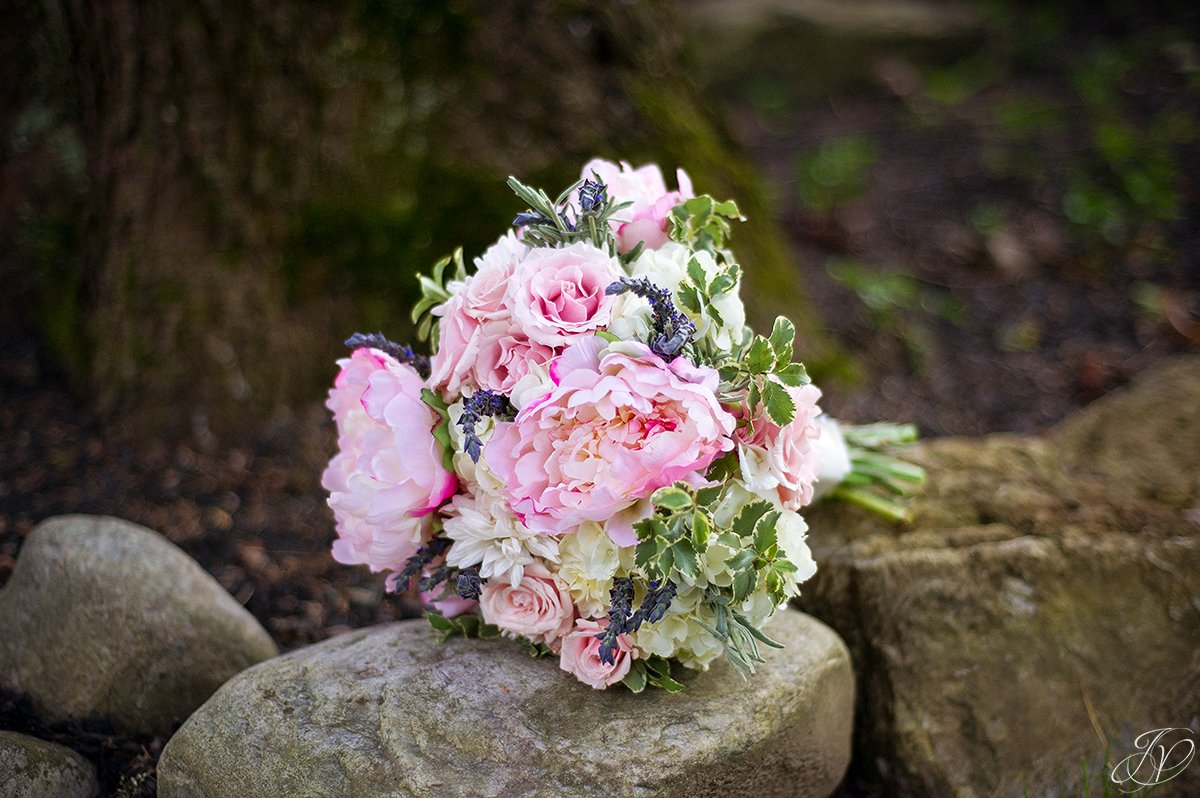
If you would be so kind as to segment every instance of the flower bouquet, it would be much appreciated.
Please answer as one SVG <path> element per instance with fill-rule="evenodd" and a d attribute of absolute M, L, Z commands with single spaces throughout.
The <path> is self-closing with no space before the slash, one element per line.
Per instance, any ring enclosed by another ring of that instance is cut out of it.
<path fill-rule="evenodd" d="M 727 247 L 733 223 L 742 219 L 735 204 L 697 195 L 682 169 L 671 191 L 658 168 L 595 160 L 584 166 L 582 178 L 555 199 L 510 177 L 509 184 L 526 207 L 507 232 L 467 269 L 461 250 L 419 278 L 423 297 L 412 311 L 419 337 L 430 342 L 431 358 L 376 334 L 353 335 L 328 400 L 339 432 L 339 449 L 322 477 L 337 521 L 336 560 L 388 572 L 388 589 L 405 590 L 415 582 L 439 633 L 520 638 L 535 655 L 557 655 L 562 668 L 598 690 L 620 682 L 636 692 L 648 685 L 678 691 L 671 664 L 702 670 L 723 654 L 741 675 L 751 674 L 773 642 L 763 627 L 816 571 L 800 509 L 828 493 L 898 518 L 904 509 L 895 501 L 924 479 L 921 470 L 886 453 L 889 446 L 913 438 L 910 426 L 841 427 L 820 413 L 819 392 L 793 357 L 794 325 L 780 317 L 766 337 L 746 326 L 739 266 Z"/>

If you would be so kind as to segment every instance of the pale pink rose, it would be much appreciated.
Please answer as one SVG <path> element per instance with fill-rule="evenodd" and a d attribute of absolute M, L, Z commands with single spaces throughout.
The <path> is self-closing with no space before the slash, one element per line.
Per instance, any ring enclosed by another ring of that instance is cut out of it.
<path fill-rule="evenodd" d="M 510 393 L 516 384 L 528 375 L 532 367 L 546 365 L 554 356 L 555 350 L 545 344 L 531 341 L 514 322 L 498 321 L 485 323 L 480 331 L 476 358 L 471 367 L 474 387 Z"/>
<path fill-rule="evenodd" d="M 810 384 L 800 387 L 789 387 L 788 391 L 797 409 L 792 422 L 781 428 L 764 415 L 750 428 L 741 428 L 738 432 L 739 459 L 744 482 L 750 491 L 764 497 L 777 499 L 783 508 L 794 511 L 812 502 L 820 465 L 817 443 L 821 435 L 821 426 L 817 420 L 821 413 L 817 403 L 821 395 L 816 386 Z"/>
<path fill-rule="evenodd" d="M 583 521 L 607 522 L 659 488 L 679 480 L 696 480 L 715 458 L 733 447 L 734 417 L 720 406 L 715 395 L 719 379 L 715 369 L 695 367 L 682 357 L 668 364 L 639 342 L 623 342 L 606 348 L 600 338 L 587 338 L 568 348 L 549 370 L 555 387 L 546 397 L 526 405 L 512 422 L 501 422 L 484 448 L 484 459 L 503 484 L 508 504 L 530 529 L 547 534 L 572 533 Z M 608 532 L 619 546 L 636 543 L 627 525 L 609 525 Z"/>
<path fill-rule="evenodd" d="M 610 665 L 601 660 L 599 652 L 601 641 L 595 636 L 607 627 L 607 618 L 600 622 L 581 618 L 576 621 L 575 629 L 563 639 L 560 655 L 560 667 L 594 689 L 604 689 L 623 680 L 630 670 L 632 661 L 638 654 L 629 641 L 627 635 L 618 635 L 618 645 L 614 652 L 614 662 Z"/>
<path fill-rule="evenodd" d="M 432 434 L 438 415 L 419 398 L 424 383 L 415 370 L 376 349 L 360 348 L 338 363 L 341 367 L 327 402 L 339 430 L 339 449 L 321 478 L 337 522 L 338 537 L 333 544 L 333 558 L 347 564 L 367 564 L 375 571 L 400 568 L 419 546 L 431 528 L 427 516 L 454 493 L 458 484 L 455 475 L 443 468 L 441 448 Z"/>
<path fill-rule="evenodd" d="M 635 169 L 627 162 L 615 163 L 601 159 L 594 159 L 583 166 L 582 177 L 592 180 L 596 174 L 608 188 L 608 195 L 617 202 L 634 202 L 632 206 L 621 211 L 618 216 L 622 221 L 613 223 L 613 232 L 617 239 L 618 252 L 629 252 L 641 241 L 647 250 L 658 249 L 669 240 L 668 228 L 670 211 L 678 204 L 695 196 L 690 178 L 682 169 L 677 170 L 678 190 L 668 190 L 661 169 L 655 164 L 647 164 Z"/>
<path fill-rule="evenodd" d="M 529 252 L 529 248 L 518 240 L 514 233 L 510 231 L 489 248 L 481 257 L 476 259 L 477 271 L 467 279 L 462 289 L 464 296 L 462 308 L 465 314 L 481 322 L 508 320 L 511 314 L 505 299 L 515 269 Z"/>
<path fill-rule="evenodd" d="M 465 293 L 461 290 L 444 303 L 433 310 L 433 314 L 439 318 L 438 348 L 431 360 L 430 384 L 446 393 L 461 394 L 465 388 L 477 389 L 474 379 L 474 365 L 478 356 L 481 342 L 481 323 L 465 311 L 464 305 Z"/>
<path fill-rule="evenodd" d="M 574 340 L 591 334 L 608 323 L 616 298 L 605 293 L 607 287 L 624 274 L 616 258 L 589 243 L 579 242 L 561 248 L 534 248 L 514 270 L 506 301 L 517 325 L 530 340 L 552 347 L 561 347 Z"/>
<path fill-rule="evenodd" d="M 510 585 L 506 580 L 492 579 L 484 584 L 479 602 L 484 620 L 498 627 L 505 635 L 521 637 L 556 648 L 561 638 L 571 630 L 575 615 L 575 610 L 566 586 L 541 563 L 536 561 L 525 567 L 521 580 L 515 585 Z"/>

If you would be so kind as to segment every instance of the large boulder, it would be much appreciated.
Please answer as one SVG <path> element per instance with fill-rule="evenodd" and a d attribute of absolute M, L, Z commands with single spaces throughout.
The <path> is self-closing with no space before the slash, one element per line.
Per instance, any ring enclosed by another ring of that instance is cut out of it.
<path fill-rule="evenodd" d="M 156 532 L 116 518 L 77 515 L 58 517 L 41 523 L 25 541 L 10 581 L 0 593 L 0 687 L 29 695 L 42 721 L 51 722 L 102 716 L 122 730 L 137 733 L 167 733 L 209 697 L 230 676 L 277 653 L 275 645 L 260 624 L 193 560 Z"/>
<path fill-rule="evenodd" d="M 1195 501 L 1200 359 L 1190 358 L 1158 369 L 1125 393 L 1086 409 L 1045 439 L 998 435 L 979 440 L 937 440 L 914 449 L 911 455 L 929 469 L 929 487 L 915 502 L 912 527 L 899 530 L 846 507 L 821 508 L 810 514 L 811 539 L 820 567 L 802 605 L 843 634 L 854 655 L 861 698 L 853 771 L 855 780 L 878 783 L 887 794 L 938 796 L 1078 794 L 1085 779 L 1096 785 L 1109 767 L 1134 752 L 1137 735 L 1161 727 L 1200 727 L 1200 529 L 1182 509 Z M 1200 765 L 1161 787 L 1154 795 L 1200 795 Z"/>
<path fill-rule="evenodd" d="M 63 746 L 13 732 L 0 731 L 0 798 L 94 798 L 99 792 L 97 775 L 93 766 L 80 755 Z"/>
<path fill-rule="evenodd" d="M 621 688 L 595 692 L 561 671 L 554 660 L 532 660 L 520 646 L 506 641 L 455 639 L 439 646 L 424 621 L 409 621 L 353 632 L 252 668 L 226 684 L 168 743 L 157 770 L 161 798 L 384 795 L 447 798 L 485 796 L 567 798 L 574 796 L 725 796 L 731 793 L 792 798 L 828 795 L 842 777 L 848 758 L 854 684 L 846 649 L 835 632 L 811 618 L 788 610 L 770 628 L 786 646 L 744 684 L 724 663 L 686 680 L 687 690 L 674 695 L 651 689 L 635 696 Z"/>

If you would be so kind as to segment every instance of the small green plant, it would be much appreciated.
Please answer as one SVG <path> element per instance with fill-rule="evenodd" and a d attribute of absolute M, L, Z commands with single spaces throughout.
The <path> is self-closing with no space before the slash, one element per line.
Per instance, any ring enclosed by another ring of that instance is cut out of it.
<path fill-rule="evenodd" d="M 867 189 L 869 174 L 879 157 L 878 149 L 873 140 L 865 136 L 855 135 L 833 140 L 825 143 L 817 151 L 800 157 L 797 162 L 798 190 L 799 199 L 808 208 L 823 213 L 827 213 L 862 196 Z"/>

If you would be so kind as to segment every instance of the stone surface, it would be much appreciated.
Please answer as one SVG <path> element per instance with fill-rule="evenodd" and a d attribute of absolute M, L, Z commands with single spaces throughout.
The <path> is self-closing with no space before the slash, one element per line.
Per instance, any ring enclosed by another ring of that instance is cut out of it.
<path fill-rule="evenodd" d="M 0 731 L 0 798 L 94 798 L 99 792 L 97 777 L 94 767 L 80 755 L 63 746 L 13 732 Z"/>
<path fill-rule="evenodd" d="M 1200 356 L 1186 356 L 1169 360 L 1147 371 L 1134 384 L 1101 399 L 1066 421 L 1052 434 L 1052 442 L 1062 450 L 1064 462 L 1074 471 L 1107 479 L 1132 489 L 1142 496 L 1179 508 L 1200 506 Z"/>
<path fill-rule="evenodd" d="M 803 598 L 803 607 L 842 633 L 854 655 L 860 698 L 853 778 L 881 783 L 886 793 L 918 796 L 1079 794 L 1086 761 L 1093 786 L 1104 768 L 1106 746 L 1110 765 L 1134 752 L 1133 738 L 1145 731 L 1166 726 L 1200 728 L 1200 529 L 1183 508 L 1195 501 L 1200 358 L 1188 358 L 1154 370 L 1129 390 L 1086 409 L 1045 439 L 998 435 L 979 440 L 937 440 L 916 448 L 912 455 L 930 470 L 929 489 L 914 503 L 915 520 L 908 529 L 894 528 L 847 507 L 821 508 L 809 514 L 810 538 L 820 569 Z M 1200 764 L 1154 792 L 1155 796 L 1200 795 Z"/>
<path fill-rule="evenodd" d="M 788 648 L 769 654 L 769 663 L 744 685 L 724 664 L 686 679 L 688 689 L 674 696 L 654 689 L 635 696 L 621 688 L 595 692 L 561 671 L 553 659 L 532 660 L 515 642 L 454 639 L 439 646 L 424 621 L 410 621 L 354 632 L 256 666 L 229 682 L 179 730 L 166 747 L 158 769 L 159 796 L 166 798 L 369 795 L 504 798 L 592 796 L 825 796 L 838 784 L 848 760 L 854 684 L 845 646 L 826 625 L 790 610 L 777 618 L 769 631 Z"/>
<path fill-rule="evenodd" d="M 193 560 L 157 533 L 120 519 L 95 516 L 61 516 L 41 523 L 26 539 L 11 578 L 0 594 L 0 686 L 29 695 L 43 720 L 50 722 L 102 715 L 124 731 L 164 733 L 183 720 L 229 677 L 277 652 L 274 644 L 259 623 Z"/>

